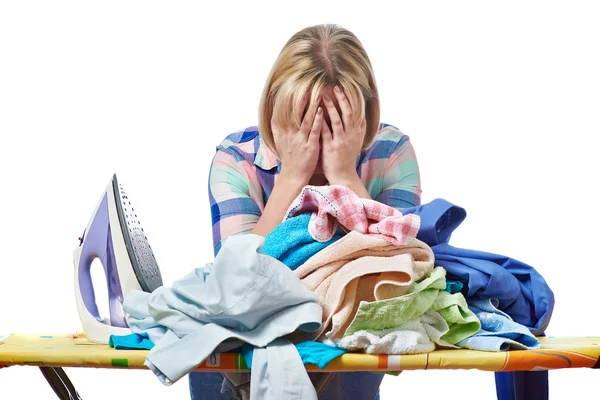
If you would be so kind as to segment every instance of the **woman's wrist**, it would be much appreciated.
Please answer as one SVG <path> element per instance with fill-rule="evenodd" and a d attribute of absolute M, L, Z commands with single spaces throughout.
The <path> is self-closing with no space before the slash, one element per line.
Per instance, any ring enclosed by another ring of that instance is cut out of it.
<path fill-rule="evenodd" d="M 282 171 L 279 175 L 276 180 L 275 185 L 282 186 L 289 190 L 297 191 L 299 192 L 302 188 L 308 184 L 310 177 L 308 179 L 300 174 L 290 173 L 284 172 L 286 171 Z"/>
<path fill-rule="evenodd" d="M 352 175 L 335 177 L 328 181 L 330 185 L 336 185 L 343 186 L 353 191 L 357 195 L 362 198 L 370 198 L 370 195 L 364 184 L 356 172 Z"/>
<path fill-rule="evenodd" d="M 305 185 L 301 177 L 286 174 L 282 171 L 276 179 L 273 189 L 261 216 L 256 225 L 251 232 L 261 236 L 267 236 L 277 225 L 281 223 L 287 210 L 297 196 Z"/>
<path fill-rule="evenodd" d="M 362 183 L 356 171 L 352 171 L 344 174 L 337 174 L 333 176 L 327 178 L 330 185 L 339 185 L 348 187 L 348 185 L 354 185 L 358 182 Z"/>

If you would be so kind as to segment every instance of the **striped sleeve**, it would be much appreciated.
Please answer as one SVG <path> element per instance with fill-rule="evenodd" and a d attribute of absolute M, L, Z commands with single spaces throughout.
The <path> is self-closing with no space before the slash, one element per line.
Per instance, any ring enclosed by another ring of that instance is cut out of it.
<path fill-rule="evenodd" d="M 260 218 L 261 212 L 260 208 L 250 195 L 250 178 L 246 170 L 248 162 L 234 152 L 230 153 L 218 149 L 211 165 L 209 177 L 209 193 L 212 221 L 212 232 L 215 257 L 221 247 L 222 242 L 227 236 L 250 233 Z"/>
<path fill-rule="evenodd" d="M 395 208 L 400 209 L 415 206 L 421 204 L 421 186 L 419 170 L 415 152 L 410 140 L 406 137 L 407 140 L 402 140 L 395 143 L 390 150 L 388 157 L 389 161 L 383 177 L 382 190 L 380 194 L 375 200 Z"/>

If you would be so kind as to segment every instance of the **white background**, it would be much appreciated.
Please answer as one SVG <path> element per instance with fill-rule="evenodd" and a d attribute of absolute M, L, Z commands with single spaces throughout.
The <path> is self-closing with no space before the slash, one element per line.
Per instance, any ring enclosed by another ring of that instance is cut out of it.
<path fill-rule="evenodd" d="M 548 335 L 600 335 L 600 321 L 597 314 L 599 216 L 597 198 L 600 163 L 596 148 L 600 131 L 600 9 L 595 2 L 406 2 L 391 4 L 301 1 L 294 4 L 227 1 L 210 9 L 198 2 L 63 2 L 0 2 L 0 333 L 69 333 L 81 329 L 74 299 L 72 253 L 113 173 L 117 174 L 138 213 L 167 285 L 194 268 L 212 260 L 211 226 L 206 180 L 215 147 L 227 134 L 257 124 L 258 103 L 268 72 L 285 42 L 294 32 L 313 24 L 333 22 L 352 30 L 362 41 L 373 64 L 381 98 L 381 121 L 392 124 L 411 137 L 421 168 L 424 203 L 440 196 L 467 209 L 468 216 L 450 241 L 456 246 L 503 254 L 528 263 L 540 271 L 556 294 L 556 305 Z M 474 371 L 418 371 L 384 379 L 381 398 L 495 399 L 493 374 Z M 84 400 L 114 398 L 189 398 L 187 378 L 164 388 L 150 371 L 66 369 Z M 0 370 L 1 399 L 54 399 L 37 367 L 13 367 Z M 551 371 L 551 399 L 573 398 L 574 391 L 595 392 L 596 370 Z"/>

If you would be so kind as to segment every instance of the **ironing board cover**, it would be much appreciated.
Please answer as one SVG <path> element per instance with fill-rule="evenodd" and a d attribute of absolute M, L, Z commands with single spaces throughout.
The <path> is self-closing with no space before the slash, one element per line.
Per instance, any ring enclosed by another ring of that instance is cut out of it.
<path fill-rule="evenodd" d="M 311 364 L 307 365 L 307 370 L 312 371 L 342 372 L 347 371 L 389 371 L 435 369 L 474 369 L 490 371 L 542 370 L 585 367 L 594 368 L 600 367 L 600 337 L 539 337 L 541 348 L 537 350 L 516 350 L 504 352 L 487 352 L 464 349 L 438 350 L 430 353 L 411 355 L 371 355 L 355 353 L 348 353 L 334 360 L 323 371 Z M 135 369 L 145 369 L 144 363 L 148 350 L 116 350 L 106 345 L 88 341 L 85 337 L 73 338 L 63 334 L 34 335 L 14 334 L 0 340 L 0 368 L 17 365 L 64 367 L 126 368 Z M 244 371 L 248 370 L 242 355 L 233 353 L 214 353 L 199 366 L 197 371 L 211 372 Z"/>

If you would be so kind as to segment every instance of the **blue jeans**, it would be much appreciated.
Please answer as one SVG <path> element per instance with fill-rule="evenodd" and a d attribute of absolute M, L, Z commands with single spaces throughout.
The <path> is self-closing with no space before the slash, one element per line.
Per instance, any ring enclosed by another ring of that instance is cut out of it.
<path fill-rule="evenodd" d="M 368 372 L 346 372 L 329 374 L 331 379 L 327 383 L 319 394 L 319 400 L 343 400 L 347 399 L 366 400 L 379 400 L 379 388 L 384 376 L 383 374 L 376 374 Z M 227 400 L 238 399 L 230 386 L 224 379 L 223 375 L 219 373 L 211 373 L 193 372 L 189 374 L 189 383 L 191 400 Z M 323 373 L 317 372 L 309 373 L 312 379 L 318 375 L 323 376 Z"/>
<path fill-rule="evenodd" d="M 497 400 L 547 400 L 549 397 L 549 390 L 548 371 L 515 371 L 513 372 L 496 372 L 495 376 L 497 396 Z"/>

